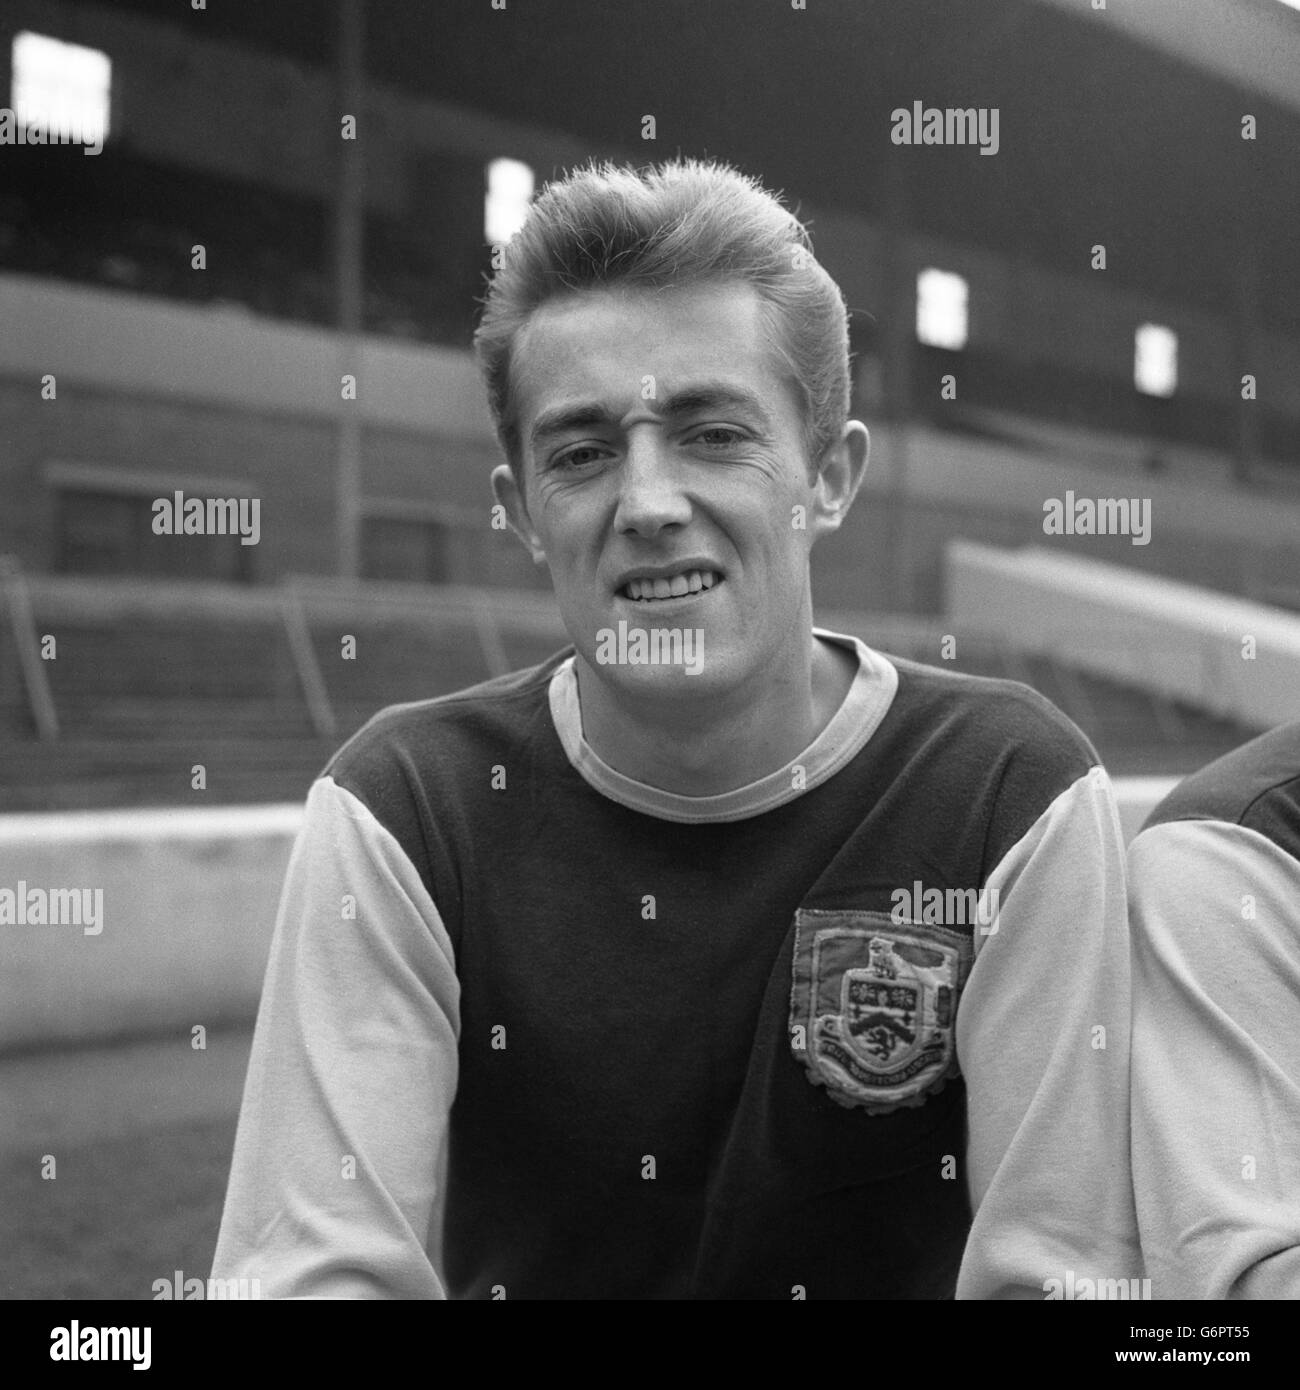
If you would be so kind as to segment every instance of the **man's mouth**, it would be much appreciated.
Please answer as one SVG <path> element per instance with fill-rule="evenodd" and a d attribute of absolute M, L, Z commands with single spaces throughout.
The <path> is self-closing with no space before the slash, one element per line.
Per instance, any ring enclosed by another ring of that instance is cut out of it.
<path fill-rule="evenodd" d="M 716 571 L 695 569 L 667 578 L 635 578 L 630 580 L 617 591 L 621 597 L 643 603 L 652 603 L 706 592 L 723 582 L 723 576 Z"/>

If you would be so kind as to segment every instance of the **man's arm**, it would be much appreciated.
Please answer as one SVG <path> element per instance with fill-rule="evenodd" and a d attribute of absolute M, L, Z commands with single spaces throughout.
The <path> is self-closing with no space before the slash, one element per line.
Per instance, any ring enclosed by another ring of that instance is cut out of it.
<path fill-rule="evenodd" d="M 282 894 L 249 1066 L 213 1277 L 259 1279 L 262 1297 L 444 1297 L 444 1288 L 425 1248 L 435 1207 L 438 1165 L 456 1088 L 459 996 L 452 946 L 434 903 L 402 848 L 357 798 L 325 776 L 313 786 Z"/>
<path fill-rule="evenodd" d="M 1300 863 L 1265 836 L 1238 824 L 1206 820 L 1160 822 L 1138 836 L 1130 848 L 1131 910 L 1135 972 L 1133 1063 L 1133 1169 L 1142 1242 L 1157 1297 L 1300 1299 Z"/>
<path fill-rule="evenodd" d="M 1127 935 L 1123 842 L 1109 781 L 1098 767 L 1064 790 L 996 865 L 985 887 L 998 890 L 997 931 L 976 938 L 977 954 L 958 1010 L 957 1055 L 967 1086 L 969 1126 L 967 1170 L 974 1220 L 958 1281 L 958 1298 L 1044 1298 L 1064 1295 L 1071 1279 L 1131 1279 L 1141 1276 L 1129 1158 L 1130 959 Z"/>

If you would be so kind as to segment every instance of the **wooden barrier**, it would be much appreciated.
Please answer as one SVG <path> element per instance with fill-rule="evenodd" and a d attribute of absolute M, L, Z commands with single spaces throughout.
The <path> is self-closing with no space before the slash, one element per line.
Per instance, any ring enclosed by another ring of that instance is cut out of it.
<path fill-rule="evenodd" d="M 0 924 L 0 1054 L 96 1042 L 251 1023 L 255 1016 L 283 877 L 303 810 L 295 803 L 262 806 L 0 816 L 0 888 L 101 890 L 103 910 L 99 931 L 89 935 L 82 924 Z M 1115 783 L 1126 838 L 1133 837 L 1145 816 L 1177 779 L 1121 779 Z"/>
<path fill-rule="evenodd" d="M 1060 662 L 1263 730 L 1300 717 L 1300 615 L 1102 562 L 1033 547 L 1008 552 L 957 540 L 947 550 L 947 612 L 954 629 L 1002 639 L 1027 652 L 1056 657 Z"/>

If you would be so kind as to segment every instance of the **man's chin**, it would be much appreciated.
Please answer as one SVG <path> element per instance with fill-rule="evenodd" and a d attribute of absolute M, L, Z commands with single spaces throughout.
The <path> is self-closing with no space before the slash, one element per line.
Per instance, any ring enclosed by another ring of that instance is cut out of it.
<path fill-rule="evenodd" d="M 729 665 L 723 649 L 715 650 L 703 628 L 661 628 L 617 621 L 598 630 L 594 646 L 584 646 L 583 661 L 610 691 L 637 700 L 675 700 L 696 698 L 716 691 Z"/>
<path fill-rule="evenodd" d="M 603 672 L 604 676 L 618 692 L 636 700 L 660 700 L 666 703 L 707 698 L 716 693 L 716 681 L 711 681 L 704 670 L 687 667 L 664 667 L 660 668 L 623 668 L 615 673 Z"/>

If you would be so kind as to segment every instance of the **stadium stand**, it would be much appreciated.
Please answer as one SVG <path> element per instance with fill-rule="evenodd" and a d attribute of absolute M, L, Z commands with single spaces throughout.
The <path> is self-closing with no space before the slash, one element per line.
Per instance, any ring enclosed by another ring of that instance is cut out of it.
<path fill-rule="evenodd" d="M 5 626 L 0 641 L 0 811 L 64 810 L 137 805 L 184 805 L 297 800 L 336 745 L 386 704 L 439 695 L 541 660 L 568 642 L 550 598 L 533 592 L 309 580 L 253 590 L 214 585 L 179 585 L 165 590 L 138 580 L 15 579 L 7 581 Z M 944 621 L 824 611 L 821 624 L 855 634 L 884 651 L 977 674 L 1021 680 L 1043 692 L 1081 724 L 1115 774 L 1187 772 L 1250 737 L 1252 727 L 1076 667 L 1051 654 L 1028 654 L 995 634 L 963 637 L 953 662 L 941 660 Z M 57 658 L 35 663 L 47 685 L 57 727 L 42 738 L 32 694 L 17 661 L 22 603 L 15 595 L 19 582 L 27 590 L 34 633 L 58 632 Z M 194 765 L 204 767 L 204 789 L 192 786 Z M 355 657 L 343 656 L 343 638 L 355 638 Z"/>

